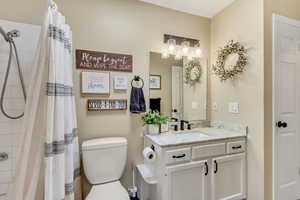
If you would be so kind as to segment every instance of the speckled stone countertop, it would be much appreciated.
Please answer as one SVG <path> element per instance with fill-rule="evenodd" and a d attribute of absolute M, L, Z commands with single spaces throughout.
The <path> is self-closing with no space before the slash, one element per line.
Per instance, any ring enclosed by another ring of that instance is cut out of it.
<path fill-rule="evenodd" d="M 206 142 L 218 140 L 230 139 L 247 137 L 247 128 L 239 125 L 233 125 L 223 124 L 219 122 L 212 123 L 213 127 L 203 128 L 199 128 L 187 131 L 171 132 L 166 133 L 159 135 L 146 135 L 146 137 L 156 144 L 162 147 L 175 146 L 180 145 L 184 145 L 196 143 Z"/>

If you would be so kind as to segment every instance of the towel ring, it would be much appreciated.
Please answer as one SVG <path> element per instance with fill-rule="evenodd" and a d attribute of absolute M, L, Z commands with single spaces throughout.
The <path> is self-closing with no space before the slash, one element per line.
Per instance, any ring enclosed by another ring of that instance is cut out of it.
<path fill-rule="evenodd" d="M 141 87 L 139 88 L 143 88 L 144 86 L 144 82 L 142 78 L 138 76 L 134 76 L 134 77 L 131 82 L 131 86 L 134 87 L 136 86 L 133 86 L 133 82 L 137 82 L 141 81 L 142 83 Z"/>

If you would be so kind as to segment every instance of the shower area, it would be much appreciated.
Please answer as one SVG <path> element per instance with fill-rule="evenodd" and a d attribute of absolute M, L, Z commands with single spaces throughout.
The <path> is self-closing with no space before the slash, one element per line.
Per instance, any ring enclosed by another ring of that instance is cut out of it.
<path fill-rule="evenodd" d="M 72 31 L 65 18 L 59 11 L 56 3 L 52 0 L 48 0 L 49 7 L 45 11 L 44 21 L 41 26 L 0 20 L 0 200 L 52 200 L 56 199 L 73 200 L 81 200 L 80 157 L 79 153 L 78 134 L 73 78 L 73 56 Z"/>
<path fill-rule="evenodd" d="M 16 169 L 16 155 L 19 149 L 21 135 L 23 115 L 24 115 L 25 103 L 26 98 L 32 73 L 32 69 L 40 32 L 40 26 L 34 25 L 17 23 L 0 19 L 0 96 L 0 106 L 1 110 L 0 115 L 0 200 L 5 200 L 7 199 L 6 195 L 15 175 Z"/>

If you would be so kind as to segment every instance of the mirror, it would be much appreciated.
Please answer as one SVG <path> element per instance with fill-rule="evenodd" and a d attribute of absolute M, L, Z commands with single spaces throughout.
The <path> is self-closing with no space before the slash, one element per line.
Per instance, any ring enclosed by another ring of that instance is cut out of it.
<path fill-rule="evenodd" d="M 206 120 L 207 118 L 207 59 L 201 59 L 198 61 L 188 61 L 188 59 L 184 57 L 181 59 L 175 59 L 175 57 L 171 55 L 167 58 L 162 58 L 161 53 L 150 52 L 150 81 L 149 85 L 150 95 L 150 109 L 159 111 L 161 113 L 166 116 L 190 121 L 199 120 Z"/>

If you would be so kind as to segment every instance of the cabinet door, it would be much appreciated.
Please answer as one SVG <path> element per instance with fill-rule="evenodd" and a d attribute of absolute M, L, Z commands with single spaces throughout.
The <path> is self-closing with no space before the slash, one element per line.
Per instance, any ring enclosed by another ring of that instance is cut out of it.
<path fill-rule="evenodd" d="M 216 158 L 212 160 L 212 169 L 211 178 L 212 176 L 211 184 L 212 200 L 240 200 L 246 198 L 246 160 L 244 152 L 243 154 L 230 155 Z"/>
<path fill-rule="evenodd" d="M 207 161 L 201 161 L 197 162 L 193 162 L 185 164 L 178 165 L 172 166 L 167 168 L 167 180 L 168 200 L 207 200 L 207 185 L 208 165 Z"/>

